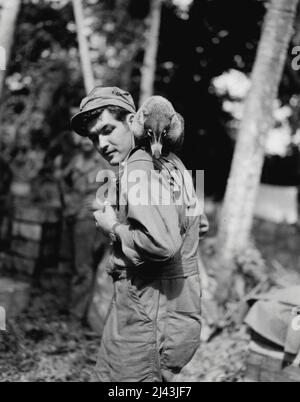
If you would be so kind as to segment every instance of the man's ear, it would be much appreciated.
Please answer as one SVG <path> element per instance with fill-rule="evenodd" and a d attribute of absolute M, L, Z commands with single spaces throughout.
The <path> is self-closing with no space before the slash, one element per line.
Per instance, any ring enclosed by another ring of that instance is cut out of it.
<path fill-rule="evenodd" d="M 135 115 L 132 113 L 131 113 L 127 115 L 126 120 L 127 123 L 130 128 L 132 127 L 133 122 Z"/>

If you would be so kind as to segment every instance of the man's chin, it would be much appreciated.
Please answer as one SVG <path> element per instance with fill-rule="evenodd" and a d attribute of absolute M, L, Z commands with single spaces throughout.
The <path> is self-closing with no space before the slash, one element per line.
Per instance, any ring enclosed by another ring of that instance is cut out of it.
<path fill-rule="evenodd" d="M 107 159 L 109 160 L 108 161 L 111 166 L 115 166 L 119 165 L 120 161 L 121 163 L 120 156 L 118 154 L 116 155 L 112 155 L 112 157 Z"/>

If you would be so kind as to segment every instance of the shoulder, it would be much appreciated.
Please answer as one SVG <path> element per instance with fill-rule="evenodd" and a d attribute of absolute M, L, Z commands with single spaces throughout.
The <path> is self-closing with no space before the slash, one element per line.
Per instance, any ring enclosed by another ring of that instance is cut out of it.
<path fill-rule="evenodd" d="M 131 153 L 128 158 L 126 162 L 126 167 L 128 171 L 134 170 L 153 171 L 152 170 L 169 172 L 171 174 L 172 171 L 177 170 L 183 173 L 186 169 L 183 163 L 180 158 L 173 153 L 169 153 L 168 155 L 163 157 L 158 160 L 153 159 L 149 153 L 142 149 L 136 147 Z"/>
<path fill-rule="evenodd" d="M 128 158 L 126 162 L 126 166 L 128 170 L 137 169 L 139 169 L 147 171 L 152 170 L 155 168 L 154 163 L 152 157 L 149 153 L 142 149 L 138 148 L 137 148 L 132 151 Z"/>
<path fill-rule="evenodd" d="M 164 156 L 165 163 L 169 163 L 172 164 L 178 169 L 182 171 L 186 170 L 186 168 L 184 164 L 180 158 L 176 155 L 173 153 L 169 153 L 165 158 Z"/>

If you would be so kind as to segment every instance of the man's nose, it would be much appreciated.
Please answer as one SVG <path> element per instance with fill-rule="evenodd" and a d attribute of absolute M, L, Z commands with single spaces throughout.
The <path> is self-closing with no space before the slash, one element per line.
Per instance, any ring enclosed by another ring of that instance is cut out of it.
<path fill-rule="evenodd" d="M 106 136 L 99 135 L 99 147 L 101 152 L 105 151 L 109 145 L 108 140 Z"/>

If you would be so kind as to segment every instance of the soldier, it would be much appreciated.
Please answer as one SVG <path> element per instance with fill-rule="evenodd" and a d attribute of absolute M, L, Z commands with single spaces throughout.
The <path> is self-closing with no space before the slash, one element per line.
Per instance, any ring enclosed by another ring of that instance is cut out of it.
<path fill-rule="evenodd" d="M 173 200 L 173 194 L 167 182 L 168 174 L 173 168 L 182 174 L 185 169 L 179 158 L 172 153 L 156 162 L 147 152 L 136 147 L 131 127 L 135 111 L 135 106 L 130 94 L 117 88 L 101 88 L 97 87 L 82 102 L 80 112 L 72 118 L 72 129 L 82 136 L 90 138 L 96 148 L 112 166 L 121 166 L 119 177 L 121 198 L 124 202 L 120 203 L 118 214 L 110 204 L 94 213 L 98 227 L 113 241 L 111 261 L 108 270 L 114 281 L 114 295 L 103 333 L 97 368 L 97 376 L 100 381 L 148 381 L 152 382 L 171 381 L 190 360 L 199 346 L 201 325 L 200 308 L 200 296 L 201 292 L 198 255 L 200 216 L 200 211 L 193 204 L 195 193 L 193 185 L 186 186 L 183 181 L 180 191 L 185 194 L 185 202 L 180 205 L 155 203 L 139 204 L 130 197 L 133 183 L 128 183 L 125 176 L 139 172 L 144 173 L 145 180 L 140 181 L 140 194 L 146 195 L 153 189 L 159 189 L 163 182 L 166 199 Z M 152 174 L 157 170 L 163 170 L 166 175 Z"/>
<path fill-rule="evenodd" d="M 96 177 L 99 171 L 105 167 L 105 162 L 95 150 L 90 141 L 86 138 L 82 138 L 79 143 L 79 153 L 72 158 L 70 162 L 63 170 L 60 174 L 61 178 L 64 208 L 64 214 L 67 225 L 67 232 L 71 240 L 71 253 L 73 261 L 73 268 L 71 284 L 70 313 L 75 322 L 80 320 L 86 321 L 88 309 L 92 296 L 96 267 L 101 258 L 105 241 L 100 232 L 96 230 L 91 209 L 97 188 Z"/>

